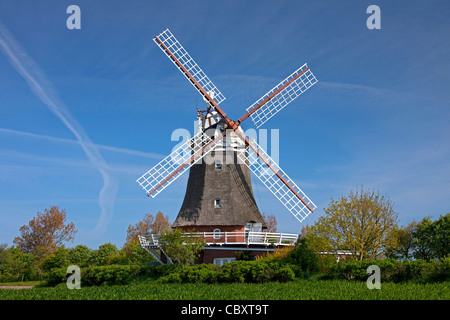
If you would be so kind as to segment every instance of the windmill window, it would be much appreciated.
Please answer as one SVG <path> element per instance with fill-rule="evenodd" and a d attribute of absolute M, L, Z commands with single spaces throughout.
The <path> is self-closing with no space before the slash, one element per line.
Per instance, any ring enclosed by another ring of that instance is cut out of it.
<path fill-rule="evenodd" d="M 222 169 L 222 163 L 220 161 L 216 161 L 215 164 L 215 170 L 217 171 L 221 171 Z"/>
<path fill-rule="evenodd" d="M 231 257 L 229 258 L 214 258 L 214 264 L 219 265 L 223 265 L 225 263 L 229 263 L 237 260 L 235 259 L 237 258 L 233 258 Z"/>
<path fill-rule="evenodd" d="M 219 199 L 215 199 L 214 202 L 214 208 L 221 208 L 221 200 Z"/>
<path fill-rule="evenodd" d="M 220 239 L 221 235 L 221 230 L 217 228 L 213 230 L 213 238 L 216 239 Z"/>

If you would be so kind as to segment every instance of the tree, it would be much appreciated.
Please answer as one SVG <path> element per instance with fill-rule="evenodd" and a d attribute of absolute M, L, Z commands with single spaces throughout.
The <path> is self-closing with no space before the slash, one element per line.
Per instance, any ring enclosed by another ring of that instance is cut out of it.
<path fill-rule="evenodd" d="M 0 282 L 2 282 L 34 280 L 38 279 L 38 271 L 36 260 L 34 256 L 30 253 L 25 253 L 20 250 L 20 248 L 13 246 L 9 248 L 8 248 L 6 244 L 0 246 Z"/>
<path fill-rule="evenodd" d="M 309 236 L 307 237 L 299 238 L 293 249 L 287 254 L 286 262 L 291 263 L 300 267 L 302 271 L 307 272 L 315 272 L 319 270 L 319 256 L 312 247 L 309 241 Z"/>
<path fill-rule="evenodd" d="M 325 239 L 333 250 L 350 250 L 355 258 L 360 260 L 367 259 L 374 259 L 381 251 L 389 240 L 388 235 L 397 224 L 397 214 L 393 208 L 393 203 L 386 197 L 379 194 L 374 191 L 364 191 L 362 186 L 361 191 L 357 192 L 350 191 L 348 196 L 343 196 L 337 200 L 331 199 L 329 206 L 325 210 L 325 215 L 319 218 L 318 221 L 312 228 L 313 233 L 320 238 Z"/>
<path fill-rule="evenodd" d="M 80 267 L 84 267 L 88 265 L 89 258 L 92 251 L 91 249 L 84 245 L 78 245 L 73 248 L 68 249 L 68 257 L 70 264 L 76 265 Z"/>
<path fill-rule="evenodd" d="M 119 253 L 119 251 L 115 245 L 110 243 L 106 243 L 99 246 L 99 249 L 95 250 L 92 251 L 89 257 L 89 264 L 99 266 L 106 265 L 108 264 L 110 260 L 109 259 Z"/>
<path fill-rule="evenodd" d="M 51 255 L 47 256 L 41 264 L 41 269 L 45 271 L 52 271 L 50 270 L 54 268 L 58 268 L 67 267 L 69 264 L 69 250 L 62 246 L 55 250 Z"/>
<path fill-rule="evenodd" d="M 436 258 L 445 258 L 449 257 L 450 251 L 450 213 L 448 213 L 444 216 L 441 215 L 433 224 L 434 226 L 434 232 L 433 243 L 432 248 L 435 254 Z"/>
<path fill-rule="evenodd" d="M 169 229 L 171 225 L 169 222 L 169 217 L 164 215 L 164 214 L 159 211 L 158 211 L 155 218 L 154 222 L 152 226 L 151 232 L 155 234 L 159 234 L 163 231 Z"/>
<path fill-rule="evenodd" d="M 277 232 L 277 221 L 275 216 L 273 215 L 266 216 L 264 213 L 263 216 L 262 215 L 264 221 L 267 226 L 267 228 L 266 232 Z"/>
<path fill-rule="evenodd" d="M 414 245 L 414 233 L 416 229 L 418 223 L 415 221 L 413 221 L 406 226 L 402 227 L 394 227 L 388 235 L 389 241 L 386 245 L 385 252 L 387 258 L 391 258 L 403 260 L 411 259 L 413 253 Z"/>
<path fill-rule="evenodd" d="M 158 234 L 167 229 L 170 228 L 169 218 L 159 211 L 158 212 L 155 217 L 149 213 L 145 214 L 143 220 L 138 222 L 133 226 L 129 225 L 127 232 L 126 245 L 134 242 L 138 242 L 138 235 L 145 235 L 154 233 Z"/>
<path fill-rule="evenodd" d="M 198 238 L 189 236 L 184 232 L 180 229 L 168 229 L 161 232 L 159 236 L 159 241 L 165 253 L 171 258 L 173 262 L 184 265 L 193 265 L 199 256 L 201 251 L 206 245 L 202 237 Z"/>
<path fill-rule="evenodd" d="M 414 247 L 414 257 L 420 259 L 428 260 L 436 258 L 443 258 L 448 257 L 450 250 L 450 214 L 446 214 L 445 216 L 441 216 L 434 222 L 428 217 L 423 218 L 418 224 L 413 233 L 414 241 L 413 245 Z"/>
<path fill-rule="evenodd" d="M 132 242 L 121 249 L 125 251 L 126 259 L 126 263 L 129 264 L 147 264 L 151 262 L 156 261 L 155 260 L 148 252 L 144 250 L 138 242 Z"/>
<path fill-rule="evenodd" d="M 60 210 L 58 206 L 53 206 L 48 209 L 44 209 L 44 213 L 38 212 L 36 217 L 31 220 L 28 225 L 24 225 L 19 229 L 21 236 L 15 238 L 13 242 L 25 253 L 31 253 L 38 257 L 44 257 L 49 254 L 53 253 L 56 249 L 62 245 L 64 241 L 69 241 L 73 240 L 77 230 L 72 222 L 66 224 L 66 212 L 64 208 Z"/>

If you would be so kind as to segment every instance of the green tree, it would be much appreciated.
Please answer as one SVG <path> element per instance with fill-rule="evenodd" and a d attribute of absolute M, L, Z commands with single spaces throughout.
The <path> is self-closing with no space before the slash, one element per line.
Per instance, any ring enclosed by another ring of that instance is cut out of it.
<path fill-rule="evenodd" d="M 314 250 L 310 243 L 309 236 L 298 239 L 293 249 L 287 254 L 286 262 L 296 265 L 301 268 L 302 271 L 307 273 L 314 272 L 318 271 L 320 267 L 319 264 L 319 256 Z"/>
<path fill-rule="evenodd" d="M 139 265 L 146 264 L 147 264 L 156 260 L 144 250 L 141 246 L 139 242 L 135 241 L 125 245 L 123 248 L 125 251 L 127 259 L 127 264 Z"/>
<path fill-rule="evenodd" d="M 389 234 L 388 237 L 390 240 L 387 244 L 385 249 L 385 253 L 387 258 L 391 258 L 403 260 L 407 260 L 411 258 L 413 254 L 414 244 L 414 233 L 416 229 L 418 223 L 415 221 L 413 221 L 406 226 L 402 227 L 394 227 Z"/>
<path fill-rule="evenodd" d="M 185 265 L 193 265 L 199 256 L 201 251 L 206 245 L 203 238 L 192 237 L 187 234 L 180 229 L 168 229 L 161 232 L 159 236 L 159 240 L 163 250 L 171 258 L 174 263 Z"/>
<path fill-rule="evenodd" d="M 148 252 L 143 249 L 138 241 L 134 241 L 125 244 L 116 255 L 109 256 L 108 260 L 108 264 L 133 265 L 145 265 L 156 260 L 152 256 L 148 254 Z"/>
<path fill-rule="evenodd" d="M 417 259 L 429 260 L 432 259 L 434 255 L 432 249 L 433 226 L 431 219 L 428 217 L 424 217 L 418 224 L 413 234 L 414 238 L 414 257 Z"/>
<path fill-rule="evenodd" d="M 313 233 L 321 239 L 325 239 L 333 250 L 350 250 L 355 258 L 360 260 L 367 259 L 374 259 L 379 254 L 389 241 L 388 234 L 397 224 L 397 214 L 394 210 L 392 201 L 387 198 L 374 191 L 364 191 L 361 186 L 361 192 L 356 192 L 350 191 L 347 196 L 343 196 L 337 200 L 331 199 L 329 206 L 325 210 L 325 215 L 320 217 L 315 225 L 311 227 Z"/>
<path fill-rule="evenodd" d="M 109 243 L 106 243 L 99 246 L 99 249 L 95 250 L 92 251 L 89 258 L 89 264 L 98 266 L 107 265 L 109 261 L 110 257 L 112 257 L 118 254 L 119 252 L 118 248 L 113 244 Z"/>
<path fill-rule="evenodd" d="M 76 265 L 80 267 L 84 267 L 88 265 L 90 256 L 92 252 L 92 250 L 86 246 L 84 245 L 78 245 L 73 248 L 68 249 L 68 259 L 70 263 L 71 264 Z"/>
<path fill-rule="evenodd" d="M 450 213 L 448 213 L 444 216 L 441 215 L 433 224 L 434 226 L 434 234 L 432 248 L 434 252 L 436 258 L 445 258 L 449 257 L 450 251 Z"/>
<path fill-rule="evenodd" d="M 45 258 L 41 265 L 42 270 L 46 271 L 50 271 L 55 268 L 61 268 L 69 265 L 69 250 L 62 246 L 57 249 L 50 255 Z"/>
<path fill-rule="evenodd" d="M 450 246 L 450 214 L 446 214 L 445 216 L 441 216 L 434 222 L 428 217 L 423 218 L 418 224 L 413 233 L 414 239 L 414 257 L 419 259 L 430 260 L 436 258 L 444 258 L 449 256 Z"/>
<path fill-rule="evenodd" d="M 5 244 L 0 247 L 0 282 L 11 281 L 19 281 L 36 280 L 39 278 L 38 274 L 37 263 L 35 257 L 30 253 L 24 253 L 17 247 L 13 246 L 9 248 Z"/>

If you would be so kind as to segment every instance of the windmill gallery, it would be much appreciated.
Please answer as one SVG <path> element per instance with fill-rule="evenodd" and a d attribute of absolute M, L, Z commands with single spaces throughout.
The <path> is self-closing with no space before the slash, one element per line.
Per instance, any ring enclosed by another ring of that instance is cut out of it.
<path fill-rule="evenodd" d="M 200 262 L 220 264 L 233 261 L 237 251 L 248 250 L 254 256 L 273 251 L 276 247 L 293 245 L 297 240 L 297 234 L 267 232 L 267 227 L 256 203 L 252 190 L 251 173 L 257 177 L 275 196 L 298 221 L 302 222 L 317 207 L 254 139 L 249 139 L 240 126 L 245 119 L 251 118 L 257 128 L 316 83 L 317 80 L 307 65 L 303 65 L 249 107 L 241 118 L 235 121 L 231 120 L 219 105 L 225 98 L 169 30 L 167 29 L 153 40 L 196 89 L 201 95 L 206 104 L 206 110 L 197 110 L 197 119 L 196 134 L 136 180 L 149 196 L 154 197 L 189 169 L 189 176 L 184 200 L 172 227 L 187 231 L 191 237 L 202 237 L 206 245 L 202 252 Z M 171 259 L 163 251 L 158 240 L 158 234 L 139 235 L 141 245 L 161 263 L 172 263 Z"/>

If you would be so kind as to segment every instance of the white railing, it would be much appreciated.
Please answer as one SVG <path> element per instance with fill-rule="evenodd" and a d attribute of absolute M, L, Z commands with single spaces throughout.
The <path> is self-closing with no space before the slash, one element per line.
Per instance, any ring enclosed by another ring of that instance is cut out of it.
<path fill-rule="evenodd" d="M 278 246 L 283 246 L 294 245 L 298 238 L 298 234 L 263 232 L 250 232 L 242 231 L 240 232 L 204 232 L 186 233 L 184 236 L 192 238 L 202 238 L 207 245 L 255 245 Z M 141 247 L 159 247 L 160 245 L 158 235 L 152 234 L 144 236 L 139 236 Z"/>

